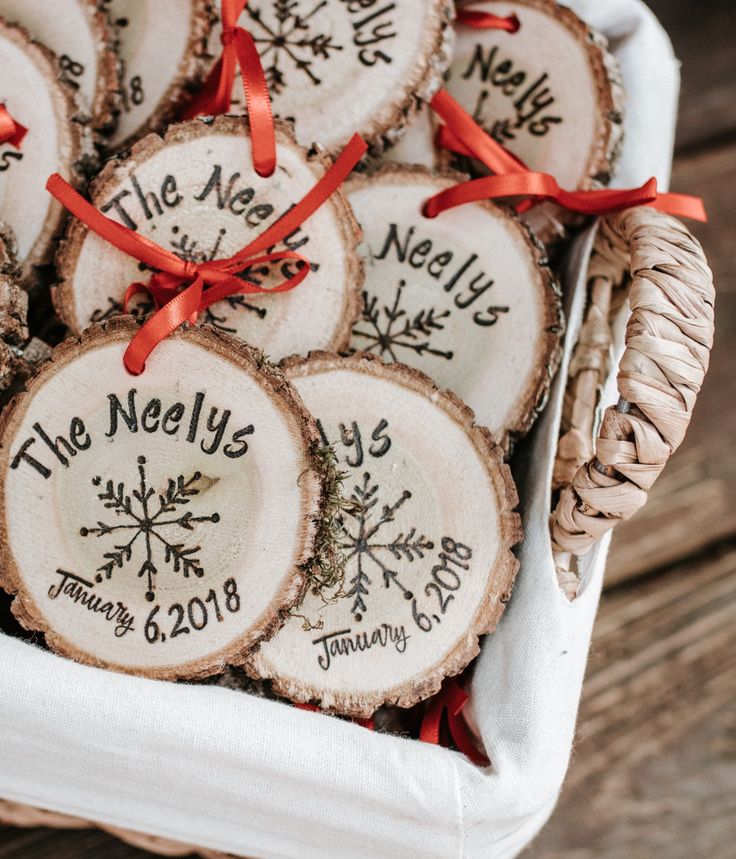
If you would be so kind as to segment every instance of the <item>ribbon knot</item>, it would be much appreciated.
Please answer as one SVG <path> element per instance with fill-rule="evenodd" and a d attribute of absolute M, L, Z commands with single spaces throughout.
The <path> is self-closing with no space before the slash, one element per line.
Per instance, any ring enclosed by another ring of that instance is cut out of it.
<path fill-rule="evenodd" d="M 194 280 L 198 275 L 199 270 L 196 264 L 190 261 L 184 261 L 184 275 L 186 279 L 190 280 Z"/>
<path fill-rule="evenodd" d="M 0 105 L 0 145 L 7 143 L 19 149 L 23 140 L 27 133 L 27 128 L 12 117 L 5 105 Z"/>
<path fill-rule="evenodd" d="M 260 176 L 267 177 L 272 175 L 276 166 L 276 150 L 275 133 L 270 96 L 257 48 L 251 34 L 237 23 L 246 5 L 246 0 L 222 0 L 222 26 L 221 41 L 223 48 L 221 56 L 212 68 L 201 90 L 181 116 L 184 120 L 203 115 L 217 115 L 229 112 L 236 73 L 239 66 L 241 72 L 245 101 L 251 129 L 254 168 Z"/>

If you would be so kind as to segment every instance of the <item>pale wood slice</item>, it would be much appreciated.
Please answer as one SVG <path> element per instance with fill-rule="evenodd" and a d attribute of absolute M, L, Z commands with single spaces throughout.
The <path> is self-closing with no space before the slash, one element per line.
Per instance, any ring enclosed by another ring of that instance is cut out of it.
<path fill-rule="evenodd" d="M 7 20 L 23 25 L 33 37 L 54 51 L 59 59 L 60 68 L 77 93 L 80 106 L 92 116 L 92 127 L 99 132 L 107 135 L 114 129 L 120 105 L 120 86 L 119 63 L 114 47 L 114 36 L 98 0 L 56 0 L 52 5 L 46 0 L 0 0 L 0 15 Z"/>
<path fill-rule="evenodd" d="M 122 355 L 137 327 L 129 317 L 90 328 L 80 339 L 65 341 L 4 412 L 0 429 L 0 585 L 16 596 L 12 609 L 23 626 L 43 632 L 51 649 L 86 663 L 158 678 L 203 677 L 242 660 L 260 640 L 273 634 L 304 590 L 307 568 L 312 559 L 325 493 L 317 428 L 280 372 L 250 348 L 229 337 L 195 328 L 175 335 L 155 349 L 142 376 L 131 377 L 124 368 Z"/>
<path fill-rule="evenodd" d="M 355 132 L 361 133 L 375 155 L 399 139 L 420 103 L 428 101 L 440 87 L 450 61 L 454 36 L 451 24 L 455 9 L 451 0 L 396 0 L 392 2 L 329 0 L 250 0 L 238 22 L 251 33 L 259 48 L 276 115 L 295 120 L 297 137 L 305 146 L 317 142 L 335 156 Z M 231 106 L 233 114 L 245 111 L 242 82 L 238 74 L 234 84 Z M 209 49 L 216 58 L 221 53 L 219 24 L 213 31 Z"/>
<path fill-rule="evenodd" d="M 215 16 L 214 3 L 210 0 L 103 0 L 117 32 L 119 50 L 124 70 L 122 85 L 122 110 L 117 129 L 111 140 L 111 146 L 116 149 L 123 148 L 150 131 L 161 131 L 179 112 L 203 77 L 207 62 L 207 42 Z"/>
<path fill-rule="evenodd" d="M 478 651 L 478 636 L 494 630 L 510 594 L 517 565 L 510 548 L 521 539 L 516 492 L 509 470 L 487 430 L 474 426 L 472 412 L 451 393 L 440 391 L 427 376 L 401 364 L 387 365 L 365 353 L 343 358 L 321 352 L 304 359 L 285 361 L 285 372 L 317 419 L 324 438 L 335 445 L 339 466 L 347 472 L 343 487 L 347 500 L 341 514 L 342 546 L 347 558 L 342 589 L 336 593 L 316 595 L 310 590 L 292 620 L 245 665 L 255 677 L 271 678 L 275 692 L 298 702 L 313 702 L 330 711 L 366 718 L 384 703 L 407 708 L 437 691 L 444 676 L 458 674 Z"/>
<path fill-rule="evenodd" d="M 427 105 L 422 105 L 407 127 L 405 133 L 396 144 L 389 147 L 379 158 L 377 163 L 393 163 L 419 165 L 432 169 L 440 166 L 440 155 L 435 144 L 437 125 L 431 110 Z"/>
<path fill-rule="evenodd" d="M 422 206 L 429 197 L 464 180 L 464 175 L 453 173 L 434 174 L 423 168 L 387 165 L 372 177 L 353 177 L 345 188 L 365 236 L 361 249 L 366 265 L 363 314 L 352 330 L 351 348 L 372 352 L 386 361 L 402 361 L 431 375 L 440 386 L 452 389 L 472 407 L 479 423 L 487 425 L 499 443 L 525 433 L 542 407 L 559 361 L 562 318 L 558 285 L 538 244 L 511 211 L 487 202 L 464 205 L 430 220 L 422 215 Z"/>
<path fill-rule="evenodd" d="M 447 90 L 468 110 L 486 131 L 534 170 L 551 173 L 564 189 L 587 189 L 608 185 L 622 144 L 623 90 L 617 60 L 608 52 L 606 39 L 583 22 L 571 10 L 548 0 L 486 0 L 472 3 L 472 9 L 504 16 L 516 13 L 521 28 L 513 34 L 498 30 L 480 30 L 458 23 L 456 49 L 447 83 Z M 552 242 L 565 236 L 566 226 L 581 218 L 546 202 L 535 207 L 523 216 L 543 241 Z"/>
<path fill-rule="evenodd" d="M 244 117 L 219 117 L 213 121 L 194 120 L 171 127 L 162 139 L 152 134 L 135 146 L 127 159 L 109 162 L 91 188 L 92 202 L 106 214 L 193 262 L 232 256 L 259 235 L 308 192 L 324 174 L 328 161 L 318 152 L 309 153 L 295 142 L 289 126 L 277 124 L 278 168 L 270 178 L 262 178 L 254 171 L 248 124 Z M 342 191 L 337 192 L 296 232 L 280 246 L 300 251 L 314 267 L 303 284 L 291 292 L 274 295 L 233 296 L 203 312 L 201 320 L 265 350 L 274 360 L 316 348 L 344 349 L 349 341 L 351 327 L 360 312 L 361 263 L 355 248 L 360 234 Z M 131 282 L 142 280 L 139 263 L 87 231 L 85 225 L 72 220 L 56 261 L 61 284 L 54 290 L 54 301 L 62 318 L 75 334 L 89 324 L 121 312 L 124 293 Z M 257 270 L 250 276 L 273 285 L 284 280 L 278 265 L 267 275 Z"/>
<path fill-rule="evenodd" d="M 58 232 L 64 221 L 64 209 L 45 191 L 45 183 L 50 173 L 57 172 L 74 185 L 79 185 L 96 163 L 91 135 L 87 126 L 87 118 L 80 112 L 72 86 L 63 79 L 55 57 L 48 49 L 32 41 L 23 28 L 5 23 L 0 18 L 0 102 L 4 102 L 13 117 L 29 129 L 19 151 L 7 143 L 0 147 L 0 218 L 9 224 L 16 236 L 23 279 L 27 286 L 31 282 L 34 266 L 49 262 Z"/>

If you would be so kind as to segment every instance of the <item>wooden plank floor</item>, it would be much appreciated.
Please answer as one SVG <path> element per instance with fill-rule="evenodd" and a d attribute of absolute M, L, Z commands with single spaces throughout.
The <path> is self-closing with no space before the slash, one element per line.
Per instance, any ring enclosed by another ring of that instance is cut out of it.
<path fill-rule="evenodd" d="M 559 806 L 547 827 L 525 855 L 532 859 L 729 859 L 736 855 L 736 520 L 736 367 L 733 345 L 736 341 L 736 66 L 736 20 L 732 0 L 650 0 L 650 4 L 670 33 L 683 66 L 681 117 L 673 189 L 703 195 L 711 216 L 710 224 L 692 228 L 702 241 L 717 280 L 717 336 L 711 366 L 688 437 L 657 484 L 646 507 L 614 540 L 605 593 L 595 630 L 572 764 Z M 96 831 L 38 830 L 0 830 L 0 859 L 133 859 L 147 855 Z"/>

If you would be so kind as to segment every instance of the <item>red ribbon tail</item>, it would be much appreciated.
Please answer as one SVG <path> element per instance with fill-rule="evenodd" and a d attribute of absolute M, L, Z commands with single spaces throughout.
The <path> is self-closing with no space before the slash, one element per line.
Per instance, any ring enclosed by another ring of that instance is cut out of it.
<path fill-rule="evenodd" d="M 465 721 L 462 712 L 469 698 L 458 682 L 448 678 L 439 694 L 431 702 L 420 727 L 420 741 L 441 745 L 441 728 L 443 715 L 447 713 L 447 724 L 452 741 L 457 748 L 476 764 L 487 766 L 490 762 L 486 755 L 477 748 L 475 739 Z"/>
<path fill-rule="evenodd" d="M 662 212 L 680 218 L 686 218 L 702 222 L 707 222 L 708 218 L 702 198 L 688 195 L 666 192 L 658 194 L 656 200 L 646 204 Z"/>
<path fill-rule="evenodd" d="M 150 317 L 135 334 L 125 351 L 123 360 L 126 368 L 132 375 L 139 375 L 143 372 L 147 358 L 159 343 L 186 321 L 197 318 L 204 285 L 201 275 L 197 274 L 193 282 Z"/>
<path fill-rule="evenodd" d="M 469 154 L 481 161 L 491 172 L 499 174 L 527 171 L 528 167 L 489 136 L 477 123 L 473 118 L 444 88 L 434 96 L 430 105 L 447 126 L 447 132 L 440 132 L 440 140 L 444 139 L 451 143 L 450 149 L 461 145 L 464 154 Z"/>

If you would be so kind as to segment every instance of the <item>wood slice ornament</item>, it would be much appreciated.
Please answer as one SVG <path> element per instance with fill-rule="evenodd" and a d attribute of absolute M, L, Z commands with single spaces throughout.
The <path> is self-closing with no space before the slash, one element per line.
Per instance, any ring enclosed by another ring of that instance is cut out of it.
<path fill-rule="evenodd" d="M 103 0 L 117 31 L 119 49 L 124 71 L 122 86 L 122 110 L 117 129 L 111 140 L 111 147 L 121 149 L 150 131 L 161 131 L 179 112 L 203 76 L 207 62 L 207 43 L 215 16 L 214 3 L 210 0 Z"/>
<path fill-rule="evenodd" d="M 335 445 L 339 467 L 348 472 L 343 488 L 348 498 L 340 515 L 341 537 L 337 538 L 347 557 L 342 590 L 329 599 L 308 592 L 303 603 L 273 640 L 262 646 L 245 667 L 255 677 L 271 679 L 275 692 L 296 701 L 316 703 L 327 711 L 367 718 L 383 703 L 408 707 L 437 691 L 444 676 L 458 674 L 478 651 L 478 635 L 493 631 L 509 597 L 517 565 L 510 548 L 522 538 L 518 514 L 512 512 L 517 500 L 512 478 L 488 432 L 474 425 L 472 412 L 453 395 L 439 390 L 427 376 L 400 364 L 387 365 L 364 353 L 343 359 L 333 354 L 320 353 L 286 362 L 284 370 L 319 423 L 324 438 Z"/>
<path fill-rule="evenodd" d="M 325 488 L 321 462 L 315 452 L 320 439 L 314 423 L 280 372 L 232 338 L 194 327 L 161 343 L 143 375 L 132 377 L 124 370 L 122 355 L 137 327 L 130 318 L 120 318 L 63 343 L 3 414 L 0 432 L 0 585 L 16 596 L 12 609 L 24 627 L 42 631 L 51 649 L 84 662 L 164 679 L 203 676 L 242 660 L 255 645 L 280 627 L 285 613 L 302 595 L 324 502 Z"/>
<path fill-rule="evenodd" d="M 134 146 L 128 158 L 109 162 L 89 189 L 93 204 L 107 215 L 193 262 L 229 257 L 254 239 L 311 189 L 327 168 L 327 159 L 297 145 L 287 124 L 277 123 L 277 169 L 271 177 L 263 178 L 254 171 L 248 122 L 244 117 L 219 117 L 212 121 L 194 120 L 170 127 L 163 138 L 151 134 Z M 282 244 L 307 256 L 313 268 L 303 286 L 287 294 L 247 296 L 235 294 L 207 309 L 201 320 L 265 350 L 273 360 L 319 348 L 342 349 L 347 345 L 352 324 L 360 312 L 361 263 L 356 251 L 359 231 L 343 194 L 339 190 L 299 229 Z M 142 278 L 138 262 L 110 245 L 73 219 L 56 260 L 60 283 L 53 295 L 59 314 L 74 333 L 121 312 L 126 288 Z M 281 279 L 276 271 L 265 276 L 260 269 L 247 275 L 255 280 Z"/>
<path fill-rule="evenodd" d="M 46 0 L 0 0 L 0 16 L 25 27 L 34 39 L 37 39 L 57 54 L 61 70 L 76 91 L 81 108 L 92 115 L 92 127 L 100 133 L 109 134 L 114 128 L 119 109 L 120 95 L 119 61 L 114 47 L 115 39 L 106 15 L 96 0 L 56 0 L 51 4 Z"/>
<path fill-rule="evenodd" d="M 550 173 L 565 190 L 584 190 L 609 185 L 622 141 L 623 90 L 617 60 L 607 51 L 607 41 L 566 7 L 547 0 L 484 0 L 460 5 L 501 16 L 516 15 L 520 23 L 519 31 L 476 29 L 458 22 L 456 48 L 446 85 L 449 92 L 489 134 L 533 170 Z M 523 216 L 543 241 L 548 242 L 565 235 L 565 225 L 580 219 L 552 203 L 541 203 Z"/>
<path fill-rule="evenodd" d="M 393 0 L 249 0 L 237 23 L 251 34 L 259 51 L 276 116 L 294 121 L 298 140 L 307 147 L 316 141 L 333 156 L 338 153 L 353 134 L 359 132 L 375 155 L 399 138 L 420 104 L 429 100 L 440 87 L 449 64 L 454 36 L 451 24 L 455 9 L 451 0 Z M 242 113 L 245 108 L 242 82 L 238 73 L 232 90 L 231 113 Z M 219 24 L 214 30 L 209 49 L 216 57 L 221 53 Z"/>
<path fill-rule="evenodd" d="M 365 236 L 360 248 L 366 263 L 363 314 L 352 330 L 351 348 L 374 353 L 386 361 L 400 361 L 428 373 L 439 385 L 455 391 L 474 411 L 478 422 L 488 427 L 499 442 L 526 432 L 544 402 L 559 359 L 562 316 L 558 286 L 541 249 L 527 229 L 511 211 L 484 201 L 461 206 L 431 219 L 421 214 L 425 200 L 466 178 L 459 173 L 433 173 L 421 167 L 387 165 L 372 176 L 356 176 L 346 183 L 346 191 Z"/>
<path fill-rule="evenodd" d="M 0 98 L 14 119 L 29 129 L 19 149 L 7 143 L 0 146 L 0 218 L 11 227 L 15 235 L 23 280 L 27 285 L 31 282 L 34 267 L 50 261 L 57 235 L 64 222 L 65 214 L 61 206 L 45 191 L 45 180 L 51 173 L 58 172 L 75 187 L 81 184 L 85 174 L 95 167 L 96 160 L 86 117 L 79 110 L 72 87 L 64 80 L 55 57 L 48 49 L 32 41 L 25 30 L 0 20 Z"/>

